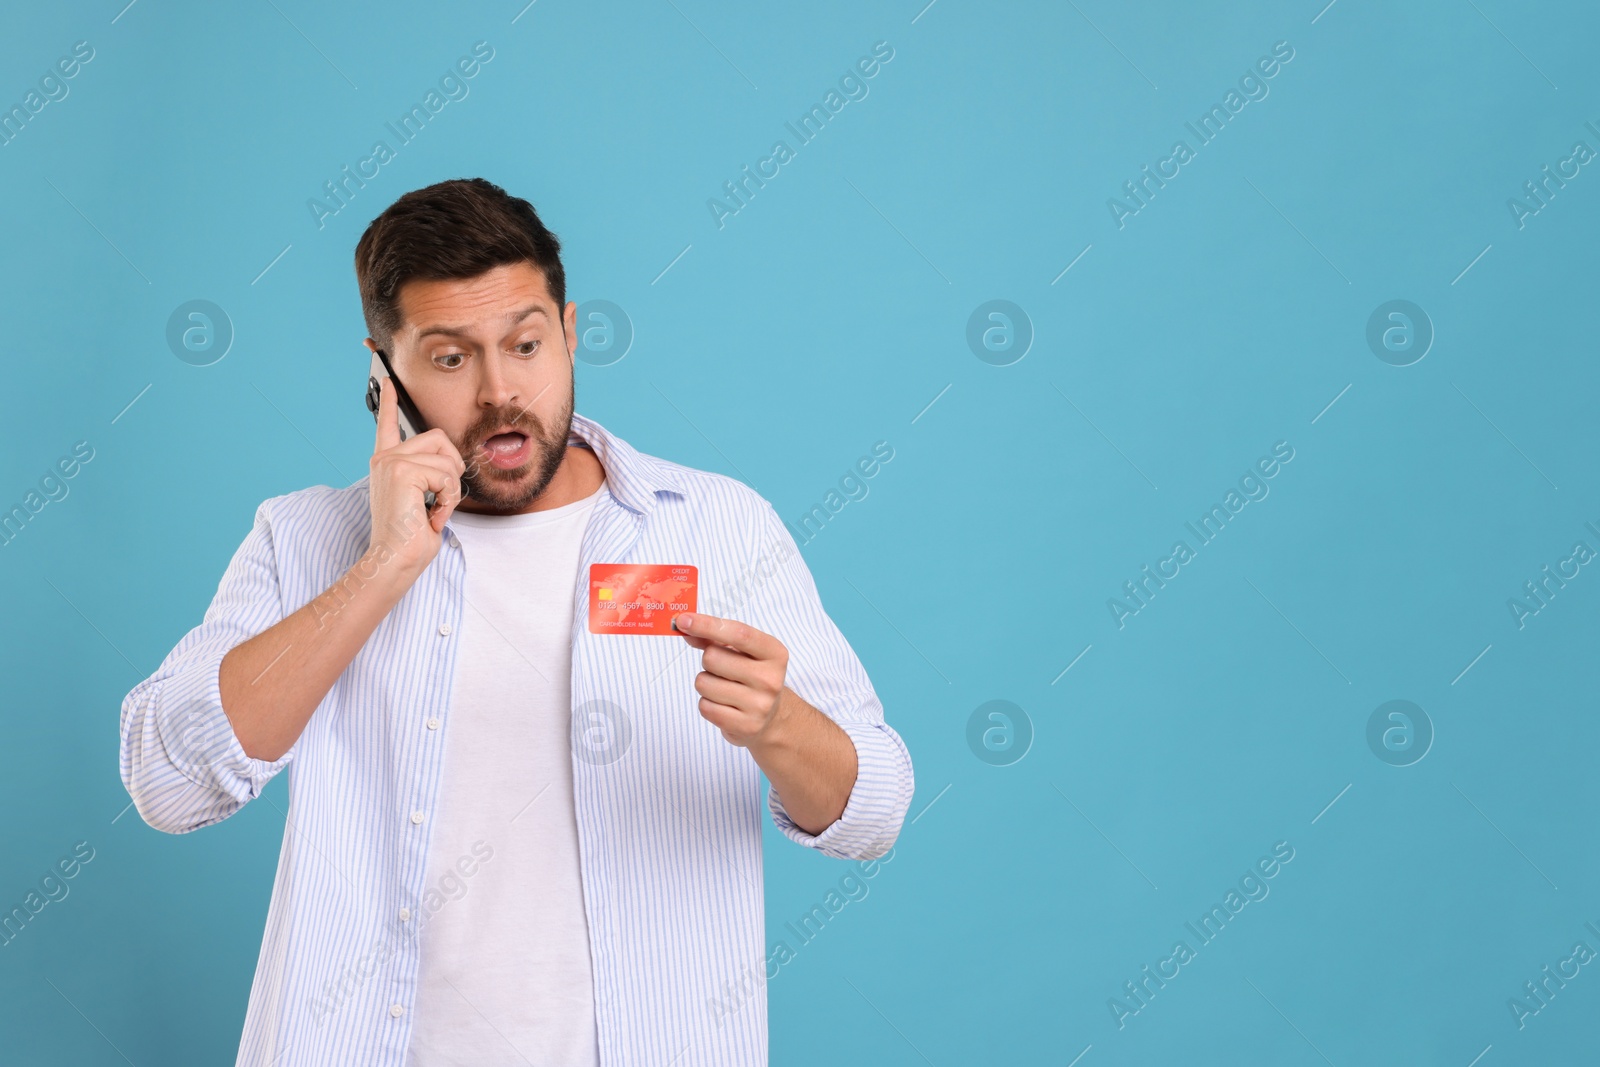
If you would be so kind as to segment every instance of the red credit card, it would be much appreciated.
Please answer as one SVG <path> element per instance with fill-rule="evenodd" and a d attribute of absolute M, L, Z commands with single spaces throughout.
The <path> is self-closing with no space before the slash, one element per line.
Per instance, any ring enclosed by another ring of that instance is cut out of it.
<path fill-rule="evenodd" d="M 671 624 L 676 613 L 697 611 L 698 568 L 690 565 L 650 564 L 591 564 L 589 580 L 589 633 L 652 635 L 671 635 L 679 632 Z"/>

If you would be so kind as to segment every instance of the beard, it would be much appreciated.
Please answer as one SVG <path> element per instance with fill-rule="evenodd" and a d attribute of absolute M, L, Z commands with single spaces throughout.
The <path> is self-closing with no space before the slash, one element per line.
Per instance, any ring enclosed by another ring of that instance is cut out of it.
<path fill-rule="evenodd" d="M 545 492 L 564 459 L 574 411 L 573 391 L 569 390 L 568 399 L 562 410 L 548 426 L 529 411 L 519 410 L 489 413 L 465 436 L 473 451 L 459 449 L 464 457 L 471 456 L 464 477 L 474 503 L 496 514 L 518 514 Z M 482 459 L 483 444 L 495 429 L 508 426 L 528 436 L 531 456 L 520 467 L 509 469 L 496 468 Z"/>

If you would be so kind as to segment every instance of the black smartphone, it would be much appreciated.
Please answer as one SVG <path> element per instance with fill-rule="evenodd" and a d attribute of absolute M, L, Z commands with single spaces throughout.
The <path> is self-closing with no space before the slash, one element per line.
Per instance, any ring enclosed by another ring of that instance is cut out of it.
<path fill-rule="evenodd" d="M 396 400 L 398 429 L 402 441 L 419 434 L 428 429 L 416 407 L 388 362 L 386 355 L 382 350 L 375 350 L 372 358 L 365 401 L 376 422 L 378 417 L 380 392 L 379 385 L 380 376 L 388 378 L 392 384 Z M 436 501 L 436 494 L 430 490 L 425 492 L 424 499 L 426 507 L 432 508 Z M 463 499 L 470 495 L 467 480 L 463 477 L 460 482 L 460 492 Z"/>

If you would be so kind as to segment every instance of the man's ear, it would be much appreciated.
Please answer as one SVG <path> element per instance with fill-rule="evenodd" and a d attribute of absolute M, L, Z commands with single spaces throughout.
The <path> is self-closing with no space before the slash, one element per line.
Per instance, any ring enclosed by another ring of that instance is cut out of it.
<path fill-rule="evenodd" d="M 567 342 L 569 349 L 569 362 L 575 362 L 575 355 L 578 344 L 578 338 L 576 324 L 577 306 L 575 302 L 569 301 L 563 311 L 563 320 L 566 328 Z"/>
<path fill-rule="evenodd" d="M 370 336 L 363 341 L 364 346 L 368 348 L 374 355 L 378 350 L 376 343 Z"/>

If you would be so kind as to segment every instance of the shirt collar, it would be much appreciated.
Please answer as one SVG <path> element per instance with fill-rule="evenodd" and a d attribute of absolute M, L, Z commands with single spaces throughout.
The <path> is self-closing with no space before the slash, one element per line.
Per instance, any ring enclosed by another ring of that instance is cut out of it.
<path fill-rule="evenodd" d="M 593 420 L 574 412 L 567 443 L 588 446 L 601 461 L 611 493 L 622 505 L 642 515 L 648 515 L 655 506 L 657 493 L 668 490 L 685 496 L 686 490 L 679 472 L 667 461 L 640 452 Z"/>

